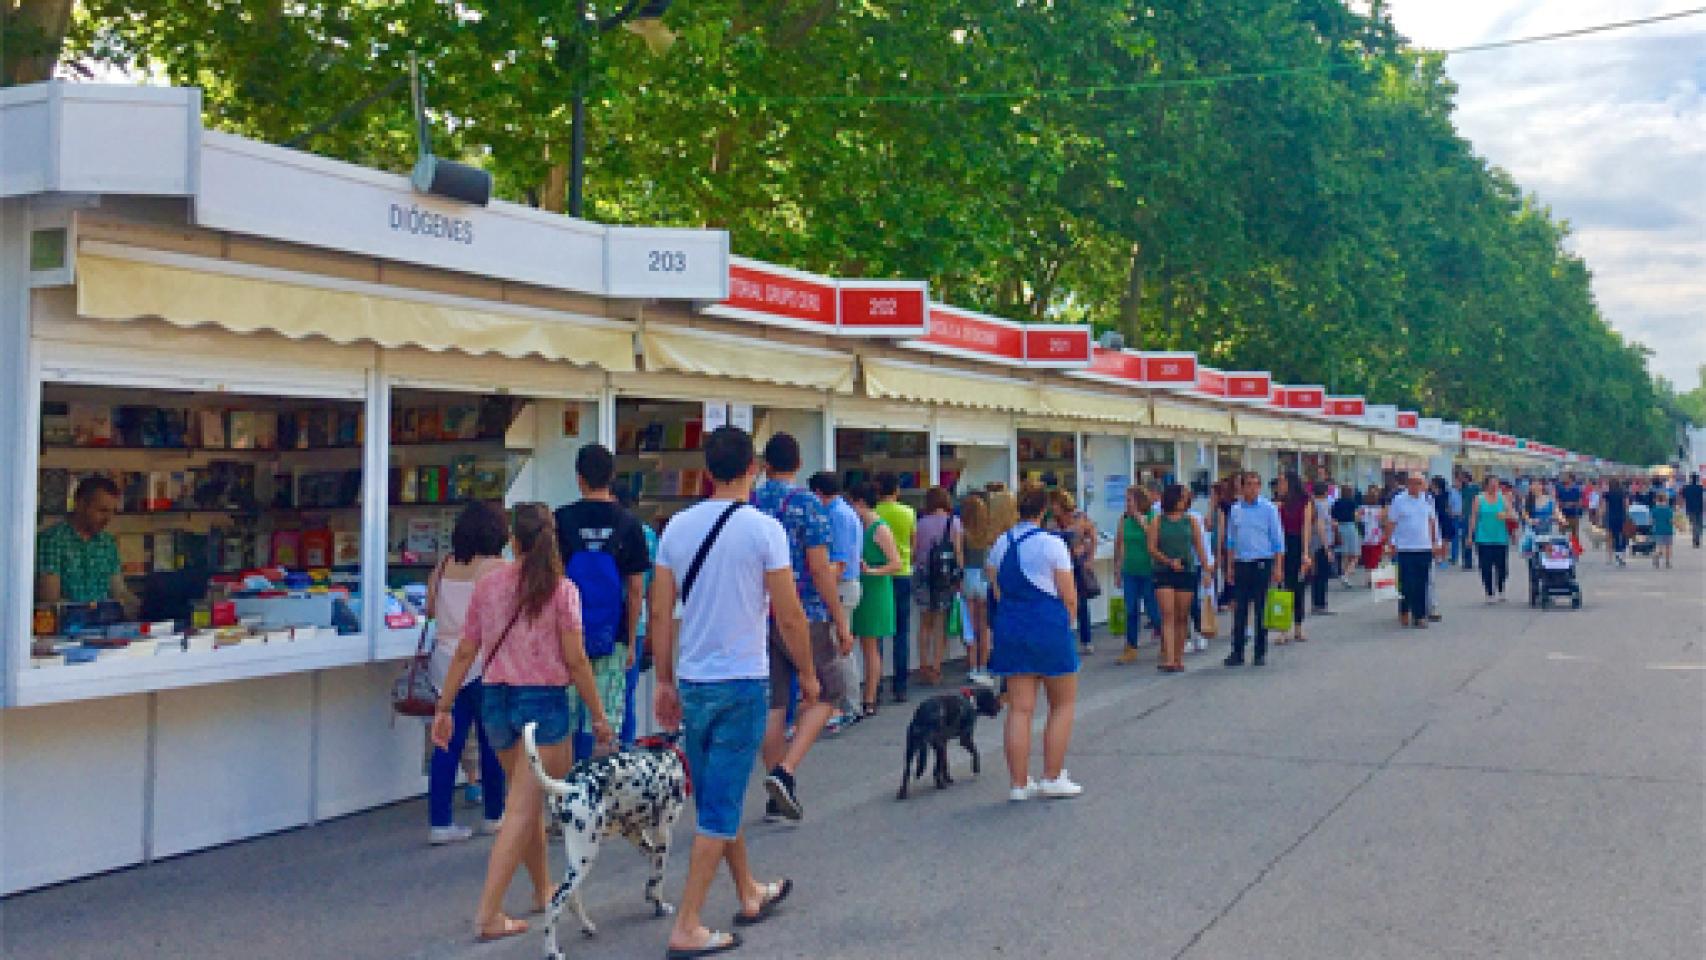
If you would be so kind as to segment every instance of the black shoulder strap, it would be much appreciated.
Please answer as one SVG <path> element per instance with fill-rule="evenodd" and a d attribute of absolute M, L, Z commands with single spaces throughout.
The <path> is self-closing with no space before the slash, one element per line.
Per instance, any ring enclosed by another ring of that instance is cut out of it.
<path fill-rule="evenodd" d="M 688 569 L 682 584 L 681 601 L 684 605 L 711 549 L 728 521 L 737 510 L 745 505 L 741 502 L 737 501 L 732 503 L 717 519 L 701 544 Z"/>

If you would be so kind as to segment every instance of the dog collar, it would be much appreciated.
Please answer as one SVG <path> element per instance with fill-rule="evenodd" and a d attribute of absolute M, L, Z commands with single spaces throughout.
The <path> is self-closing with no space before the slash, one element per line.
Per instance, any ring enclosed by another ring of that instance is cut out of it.
<path fill-rule="evenodd" d="M 683 769 L 685 781 L 685 796 L 692 797 L 693 783 L 692 773 L 687 756 L 677 740 L 660 736 L 650 736 L 636 740 L 636 745 L 650 749 L 665 749 L 673 753 L 679 760 Z"/>

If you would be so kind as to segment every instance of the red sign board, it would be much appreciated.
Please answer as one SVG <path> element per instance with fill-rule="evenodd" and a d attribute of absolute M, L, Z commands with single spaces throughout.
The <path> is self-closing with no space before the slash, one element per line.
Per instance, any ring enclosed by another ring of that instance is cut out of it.
<path fill-rule="evenodd" d="M 1306 411 L 1318 411 L 1323 408 L 1325 400 L 1324 389 L 1317 386 L 1291 386 L 1283 388 L 1283 404 L 1288 409 Z"/>
<path fill-rule="evenodd" d="M 1462 430 L 1463 441 L 1468 442 L 1484 442 L 1484 435 L 1482 429 L 1466 426 Z"/>
<path fill-rule="evenodd" d="M 1143 364 L 1142 378 L 1148 383 L 1161 385 L 1188 386 L 1198 383 L 1198 368 L 1196 354 L 1186 353 L 1146 353 L 1141 355 Z"/>
<path fill-rule="evenodd" d="M 1396 419 L 1396 426 L 1400 429 L 1404 429 L 1413 430 L 1419 428 L 1419 413 L 1410 411 L 1398 411 Z"/>
<path fill-rule="evenodd" d="M 883 336 L 919 336 L 925 334 L 929 325 L 930 310 L 926 284 L 920 281 L 890 281 L 842 280 L 838 283 L 839 292 L 840 329 L 844 334 Z"/>
<path fill-rule="evenodd" d="M 1227 382 L 1226 375 L 1220 371 L 1199 366 L 1196 379 L 1196 391 L 1216 397 L 1222 397 L 1226 396 Z"/>
<path fill-rule="evenodd" d="M 1140 354 L 1119 350 L 1110 350 L 1095 346 L 1091 353 L 1091 362 L 1086 372 L 1095 376 L 1137 384 L 1144 380 L 1144 361 Z"/>
<path fill-rule="evenodd" d="M 835 281 L 828 278 L 747 260 L 733 260 L 729 269 L 729 295 L 727 299 L 707 309 L 708 314 L 832 332 L 837 325 L 837 294 Z"/>
<path fill-rule="evenodd" d="M 1363 417 L 1366 412 L 1366 400 L 1361 397 L 1324 397 L 1322 409 L 1324 413 L 1330 416 L 1345 417 Z"/>
<path fill-rule="evenodd" d="M 1272 398 L 1271 376 L 1265 372 L 1238 372 L 1225 374 L 1226 396 L 1235 399 L 1251 399 L 1267 401 Z"/>
<path fill-rule="evenodd" d="M 928 330 L 922 337 L 911 342 L 911 346 L 958 355 L 1022 364 L 1025 358 L 1025 331 L 1021 324 L 938 304 L 930 304 Z"/>
<path fill-rule="evenodd" d="M 1083 368 L 1091 363 L 1091 329 L 1087 326 L 1052 324 L 1026 325 L 1023 332 L 1027 365 L 1034 366 Z"/>

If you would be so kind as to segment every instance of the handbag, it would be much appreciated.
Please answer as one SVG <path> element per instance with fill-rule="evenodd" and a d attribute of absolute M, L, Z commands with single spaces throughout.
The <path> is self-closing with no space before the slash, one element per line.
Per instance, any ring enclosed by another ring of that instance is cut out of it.
<path fill-rule="evenodd" d="M 1116 635 L 1123 635 L 1126 629 L 1127 619 L 1127 602 L 1125 596 L 1112 596 L 1109 602 L 1109 611 L 1108 628 L 1110 632 Z"/>
<path fill-rule="evenodd" d="M 430 620 L 423 623 L 415 652 L 411 657 L 402 675 L 394 682 L 391 694 L 392 708 L 395 714 L 409 717 L 430 718 L 435 715 L 440 692 L 430 677 L 430 655 L 427 645 L 432 624 Z"/>
<path fill-rule="evenodd" d="M 1275 589 L 1268 591 L 1263 614 L 1263 625 L 1266 630 L 1280 632 L 1292 630 L 1294 618 L 1294 603 L 1295 595 L 1289 590 Z"/>
<path fill-rule="evenodd" d="M 1074 565 L 1075 579 L 1075 585 L 1081 599 L 1092 600 L 1101 596 L 1102 590 L 1099 580 L 1094 571 L 1088 563 Z"/>
<path fill-rule="evenodd" d="M 1218 631 L 1218 623 L 1213 585 L 1209 583 L 1202 586 L 1200 605 L 1200 632 L 1207 640 L 1216 638 Z"/>

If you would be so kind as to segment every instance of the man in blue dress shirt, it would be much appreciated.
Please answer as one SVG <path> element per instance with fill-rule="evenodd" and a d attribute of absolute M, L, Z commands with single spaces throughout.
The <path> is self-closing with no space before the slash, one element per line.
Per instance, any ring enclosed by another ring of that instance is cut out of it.
<path fill-rule="evenodd" d="M 1261 479 L 1255 471 L 1245 471 L 1240 478 L 1240 499 L 1231 508 L 1222 550 L 1222 567 L 1233 590 L 1234 613 L 1232 652 L 1223 662 L 1229 667 L 1242 665 L 1250 614 L 1253 607 L 1256 622 L 1252 664 L 1264 665 L 1267 646 L 1267 631 L 1262 622 L 1268 588 L 1280 586 L 1283 568 L 1284 535 L 1278 510 L 1271 501 L 1261 496 Z"/>

